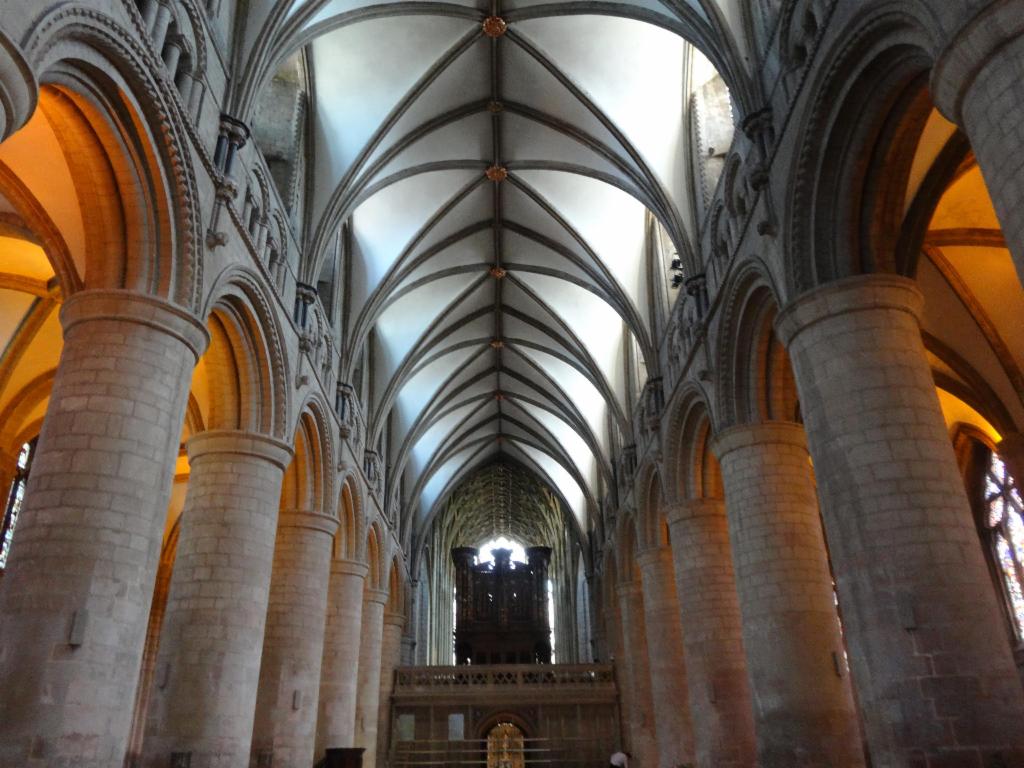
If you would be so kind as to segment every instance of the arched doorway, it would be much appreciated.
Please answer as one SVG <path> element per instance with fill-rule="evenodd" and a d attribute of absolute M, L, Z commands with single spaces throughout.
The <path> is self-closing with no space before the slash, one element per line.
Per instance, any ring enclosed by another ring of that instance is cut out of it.
<path fill-rule="evenodd" d="M 487 735 L 487 768 L 525 768 L 525 734 L 518 726 L 511 722 L 504 721 L 498 723 L 491 728 Z"/>

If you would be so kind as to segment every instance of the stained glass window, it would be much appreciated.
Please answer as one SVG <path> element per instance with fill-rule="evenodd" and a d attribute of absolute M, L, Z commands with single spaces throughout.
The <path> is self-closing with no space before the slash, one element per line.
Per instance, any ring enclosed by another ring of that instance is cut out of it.
<path fill-rule="evenodd" d="M 991 539 L 997 566 L 1001 576 L 1006 597 L 1018 640 L 1024 640 L 1024 505 L 1018 485 L 999 456 L 993 452 L 985 478 L 985 496 L 987 515 L 986 523 L 991 533 Z"/>
<path fill-rule="evenodd" d="M 21 510 L 35 446 L 35 440 L 23 444 L 16 465 L 15 475 L 9 491 L 3 520 L 2 535 L 0 539 L 0 571 L 6 567 L 19 515 Z"/>

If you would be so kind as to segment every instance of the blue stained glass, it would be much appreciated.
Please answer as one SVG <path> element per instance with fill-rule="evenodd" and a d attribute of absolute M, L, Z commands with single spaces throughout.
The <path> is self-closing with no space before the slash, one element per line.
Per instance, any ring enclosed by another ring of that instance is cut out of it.
<path fill-rule="evenodd" d="M 1017 575 L 1016 565 L 1009 544 L 1005 538 L 1000 533 L 996 538 L 996 546 L 999 559 L 999 564 L 1003 574 L 1018 633 L 1024 633 L 1024 590 Z"/>

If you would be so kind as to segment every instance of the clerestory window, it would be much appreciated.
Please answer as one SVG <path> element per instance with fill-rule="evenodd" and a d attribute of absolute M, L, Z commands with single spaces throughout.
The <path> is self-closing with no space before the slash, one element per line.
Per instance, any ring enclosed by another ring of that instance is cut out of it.
<path fill-rule="evenodd" d="M 11 484 L 5 508 L 2 531 L 0 538 L 0 571 L 6 568 L 19 515 L 22 508 L 28 478 L 35 450 L 36 439 L 22 445 L 16 465 L 15 475 Z"/>
<path fill-rule="evenodd" d="M 996 453 L 992 452 L 987 469 L 985 483 L 986 524 L 995 561 L 1001 578 L 1005 596 L 1018 641 L 1024 641 L 1024 505 L 1019 487 L 1003 461 Z"/>

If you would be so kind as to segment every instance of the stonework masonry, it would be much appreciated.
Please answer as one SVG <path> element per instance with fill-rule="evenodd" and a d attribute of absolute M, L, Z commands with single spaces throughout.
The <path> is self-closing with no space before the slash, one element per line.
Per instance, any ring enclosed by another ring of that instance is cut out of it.
<path fill-rule="evenodd" d="M 615 667 L 567 672 L 585 699 L 589 678 L 619 698 L 597 725 L 644 768 L 1024 768 L 1024 533 L 982 475 L 992 454 L 1024 483 L 1024 71 L 1024 0 L 707 0 L 554 4 L 487 20 L 504 33 L 480 43 L 480 19 L 454 18 L 443 3 L 376 5 L 370 0 L 2 0 L 0 14 L 0 495 L 16 528 L 0 578 L 0 768 L 311 768 L 329 748 L 364 748 L 364 768 L 405 768 L 390 728 L 396 664 L 452 660 L 450 547 L 474 525 L 547 536 L 551 547 L 558 661 L 585 661 L 588 648 Z M 23 501 L 9 493 L 21 445 L 38 439 Z M 530 479 L 529 505 L 479 515 L 469 498 L 513 498 Z M 668 545 L 649 548 L 660 511 L 669 525 Z M 467 714 L 470 740 L 497 710 Z M 334 515 L 345 486 L 344 530 Z"/>
<path fill-rule="evenodd" d="M 339 520 L 323 514 L 305 511 L 282 511 L 279 519 L 257 698 L 252 747 L 255 762 L 270 760 L 272 765 L 285 768 L 306 768 L 313 764 L 318 711 L 318 698 L 325 631 L 331 551 Z"/>
<path fill-rule="evenodd" d="M 1019 214 L 1024 205 L 1024 159 L 1019 151 L 1024 142 L 1024 9 L 1019 2 L 990 3 L 972 17 L 946 43 L 932 75 L 932 87 L 938 107 L 965 131 L 982 171 L 1020 279 L 1024 283 L 1024 218 Z"/>
<path fill-rule="evenodd" d="M 0 696 L 0 765 L 98 768 L 121 764 L 125 754 L 160 545 L 192 369 L 206 345 L 207 334 L 194 318 L 164 302 L 126 292 L 93 290 L 76 294 L 63 307 L 64 345 L 26 495 L 26 505 L 0 598 L 0 669 L 5 689 L 18 695 Z"/>
<path fill-rule="evenodd" d="M 717 499 L 696 499 L 670 505 L 667 510 L 679 606 L 685 653 L 696 762 L 700 766 L 721 766 L 725 768 L 752 768 L 755 761 L 754 725 L 743 644 L 739 605 L 724 501 Z"/>
<path fill-rule="evenodd" d="M 785 421 L 731 427 L 715 436 L 713 447 L 721 463 L 750 685 L 753 698 L 758 748 L 758 765 L 769 768 L 860 766 L 864 764 L 858 721 L 845 668 L 844 653 L 804 431 L 800 425 Z"/>
<path fill-rule="evenodd" d="M 388 758 L 388 746 L 391 734 L 390 725 L 391 698 L 395 683 L 395 671 L 401 661 L 403 631 L 406 622 L 405 615 L 386 610 L 383 619 L 379 704 L 377 744 L 378 765 L 385 765 Z"/>
<path fill-rule="evenodd" d="M 365 591 L 362 610 L 362 624 L 359 648 L 358 680 L 355 729 L 355 746 L 363 748 L 363 764 L 371 768 L 376 765 L 377 737 L 380 696 L 380 682 L 385 606 L 388 600 L 388 591 L 368 586 Z"/>
<path fill-rule="evenodd" d="M 620 671 L 620 685 L 629 687 L 629 706 L 624 712 L 624 727 L 628 727 L 632 754 L 639 765 L 656 765 L 658 761 L 658 749 L 653 708 L 652 692 L 642 585 L 639 580 L 621 583 L 617 588 L 622 631 L 622 655 L 617 661 Z"/>
<path fill-rule="evenodd" d="M 346 747 L 354 742 L 360 641 L 364 585 L 368 569 L 365 564 L 349 560 L 337 559 L 331 562 L 319 701 L 319 715 L 317 739 L 317 754 L 327 747 Z"/>
<path fill-rule="evenodd" d="M 995 759 L 1024 765 L 1024 697 L 1005 635 L 992 629 L 999 626 L 999 611 L 922 345 L 918 321 L 923 297 L 910 280 L 887 276 L 866 276 L 844 279 L 810 293 L 786 308 L 776 323 L 794 366 L 847 635 L 854 680 L 874 766 L 901 766 L 914 764 L 980 766 Z"/>
<path fill-rule="evenodd" d="M 654 719 L 658 746 L 659 764 L 672 766 L 694 762 L 694 734 L 687 700 L 688 688 L 683 635 L 670 547 L 664 546 L 641 552 L 636 559 L 642 575 L 646 635 Z"/>
<path fill-rule="evenodd" d="M 278 503 L 284 469 L 291 458 L 291 448 L 272 437 L 243 431 L 221 430 L 198 433 L 187 444 L 192 472 L 182 516 L 178 547 L 156 665 L 156 685 L 150 706 L 145 747 L 145 766 L 165 768 L 173 753 L 191 753 L 191 764 L 200 768 L 233 768 L 249 760 L 278 515 Z"/>

